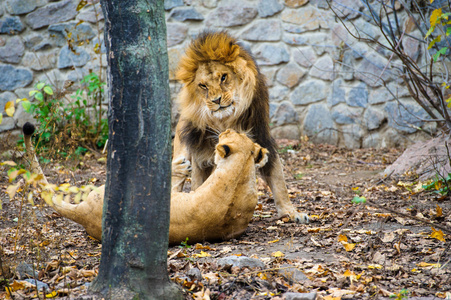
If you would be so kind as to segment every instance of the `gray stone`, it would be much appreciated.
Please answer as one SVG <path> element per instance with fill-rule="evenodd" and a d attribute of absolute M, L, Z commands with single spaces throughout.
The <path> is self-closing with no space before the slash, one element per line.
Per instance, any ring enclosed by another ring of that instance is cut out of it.
<path fill-rule="evenodd" d="M 285 47 L 281 45 L 267 44 L 261 44 L 255 51 L 255 56 L 259 65 L 276 65 L 284 62 L 288 62 L 290 58 L 289 54 Z"/>
<path fill-rule="evenodd" d="M 184 4 L 183 0 L 164 0 L 164 8 L 165 10 L 169 10 L 175 7 L 183 6 Z"/>
<path fill-rule="evenodd" d="M 34 270 L 32 266 L 24 262 L 21 262 L 16 268 L 16 274 L 20 280 L 24 279 L 28 277 L 32 278 L 36 278 L 38 275 L 36 271 Z"/>
<path fill-rule="evenodd" d="M 310 4 L 322 9 L 329 9 L 329 6 L 328 1 L 320 0 L 312 0 L 308 1 Z"/>
<path fill-rule="evenodd" d="M 417 104 L 413 102 L 401 101 L 399 105 L 397 102 L 390 102 L 386 104 L 385 109 L 388 115 L 388 125 L 391 127 L 404 133 L 412 133 L 417 132 L 418 128 L 422 127 L 424 123 L 422 120 L 426 119 L 430 119 L 426 112 Z"/>
<path fill-rule="evenodd" d="M 95 48 L 97 46 L 95 45 L 100 45 L 100 53 L 106 53 L 106 47 L 103 38 L 103 33 L 100 37 L 100 41 L 99 42 L 99 37 L 94 37 L 92 40 L 92 44 Z"/>
<path fill-rule="evenodd" d="M 357 86 L 351 89 L 347 98 L 346 101 L 349 106 L 360 107 L 367 107 L 368 103 L 368 92 L 367 85 L 363 83 L 359 83 Z"/>
<path fill-rule="evenodd" d="M 269 116 L 271 120 L 274 115 L 279 105 L 280 104 L 275 103 L 271 103 L 270 101 L 269 106 Z"/>
<path fill-rule="evenodd" d="M 337 23 L 332 27 L 331 34 L 331 40 L 332 42 L 335 46 L 343 48 L 344 46 L 348 46 L 356 41 L 356 39 L 350 35 L 348 31 L 345 26 L 341 23 Z"/>
<path fill-rule="evenodd" d="M 95 33 L 89 24 L 85 23 L 80 24 L 70 21 L 72 22 L 54 24 L 49 26 L 48 30 L 51 36 L 55 38 L 58 46 L 64 46 L 69 39 L 75 43 L 79 43 L 84 41 L 88 41 L 95 37 Z"/>
<path fill-rule="evenodd" d="M 283 264 L 282 266 L 281 264 L 279 271 L 277 272 L 292 284 L 294 283 L 298 283 L 303 281 L 308 280 L 307 276 L 300 270 L 294 266 L 289 264 Z"/>
<path fill-rule="evenodd" d="M 284 9 L 281 15 L 281 19 L 285 22 L 295 24 L 302 28 L 299 29 L 305 31 L 310 31 L 318 29 L 321 27 L 323 28 L 327 28 L 327 24 L 325 24 L 319 11 L 313 7 L 306 7 L 302 9 L 294 9 L 288 8 Z"/>
<path fill-rule="evenodd" d="M 331 113 L 332 119 L 338 124 L 353 124 L 359 122 L 361 119 L 363 111 L 362 109 L 353 108 L 349 107 L 348 106 L 343 104 L 340 104 L 332 108 Z"/>
<path fill-rule="evenodd" d="M 200 21 L 204 20 L 204 19 L 203 15 L 198 12 L 194 7 L 179 7 L 181 8 L 176 8 L 171 11 L 168 18 L 171 19 L 171 18 L 178 21 L 183 22 L 188 20 L 191 21 Z"/>
<path fill-rule="evenodd" d="M 9 130 L 14 129 L 16 126 L 14 118 L 10 117 L 3 117 L 2 123 L 0 123 L 0 132 L 6 131 Z"/>
<path fill-rule="evenodd" d="M 286 300 L 315 300 L 317 296 L 317 294 L 316 292 L 306 293 L 300 293 L 288 292 L 284 294 L 283 295 L 283 299 Z"/>
<path fill-rule="evenodd" d="M 265 264 L 261 261 L 257 259 L 244 256 L 227 256 L 229 257 L 220 258 L 217 263 L 218 263 L 218 266 L 223 267 L 232 266 L 230 267 L 249 268 L 264 268 Z"/>
<path fill-rule="evenodd" d="M 202 3 L 204 7 L 211 8 L 216 8 L 218 4 L 218 0 L 202 0 Z"/>
<path fill-rule="evenodd" d="M 25 0 L 27 1 L 21 0 L 7 0 L 5 3 L 6 8 L 8 12 L 12 15 L 18 15 L 28 13 L 34 10 L 37 6 L 37 1 L 35 0 Z"/>
<path fill-rule="evenodd" d="M 7 102 L 11 101 L 15 101 L 17 98 L 17 97 L 14 93 L 10 92 L 2 92 L 4 93 L 0 93 L 0 113 L 2 113 Z"/>
<path fill-rule="evenodd" d="M 168 23 L 167 26 L 167 46 L 170 47 L 181 43 L 186 39 L 188 31 L 188 26 L 184 25 L 185 24 L 173 23 Z"/>
<path fill-rule="evenodd" d="M 25 50 L 25 48 L 21 38 L 17 36 L 13 36 L 6 40 L 6 44 L 2 47 L 0 47 L 0 61 L 6 62 L 9 63 L 16 63 L 20 62 Z"/>
<path fill-rule="evenodd" d="M 258 13 L 260 17 L 265 18 L 263 17 L 268 17 L 278 13 L 279 12 L 284 8 L 284 5 L 277 0 L 260 0 L 257 7 Z"/>
<path fill-rule="evenodd" d="M 361 148 L 362 143 L 362 139 L 364 135 L 364 132 L 360 125 L 356 124 L 352 124 L 350 125 L 345 125 L 341 127 L 341 129 L 343 136 L 343 146 L 349 149 L 357 149 Z"/>
<path fill-rule="evenodd" d="M 363 124 L 364 122 L 368 130 L 373 130 L 378 129 L 386 118 L 385 119 L 385 115 L 382 111 L 369 107 L 365 112 L 363 118 L 364 116 Z"/>
<path fill-rule="evenodd" d="M 292 8 L 297 8 L 302 6 L 308 3 L 310 1 L 308 0 L 286 0 L 284 1 L 286 6 Z"/>
<path fill-rule="evenodd" d="M 310 80 L 303 83 L 296 88 L 291 95 L 290 100 L 295 105 L 305 105 L 316 102 L 320 101 L 326 98 L 326 88 L 324 82 L 316 80 Z"/>
<path fill-rule="evenodd" d="M 27 52 L 22 61 L 23 65 L 24 65 L 36 71 L 40 71 L 48 69 L 55 68 L 56 66 L 58 51 L 58 49 L 55 49 L 48 52 L 41 52 L 37 53 Z"/>
<path fill-rule="evenodd" d="M 282 39 L 284 43 L 291 45 L 295 45 L 297 46 L 302 45 L 306 45 L 307 43 L 307 42 L 306 38 L 301 35 L 295 34 L 286 33 L 284 34 Z"/>
<path fill-rule="evenodd" d="M 308 136 L 311 141 L 315 143 L 324 143 L 334 145 L 338 145 L 338 136 L 337 129 L 334 123 L 331 118 L 330 112 L 325 104 L 318 103 L 310 106 L 303 123 L 304 129 L 304 134 Z"/>
<path fill-rule="evenodd" d="M 381 136 L 379 132 L 370 132 L 363 137 L 362 146 L 364 148 L 380 148 L 381 146 Z"/>
<path fill-rule="evenodd" d="M 332 107 L 340 103 L 345 103 L 346 101 L 346 92 L 344 88 L 343 87 L 344 81 L 340 78 L 336 80 L 335 80 L 332 85 L 332 91 L 327 100 L 328 105 Z"/>
<path fill-rule="evenodd" d="M 387 82 L 392 77 L 391 74 L 390 67 L 388 64 L 388 60 L 375 53 L 371 53 L 368 55 L 366 55 L 361 63 L 356 69 L 354 74 L 355 78 L 363 81 L 372 87 L 382 86 L 383 81 Z"/>
<path fill-rule="evenodd" d="M 346 80 L 352 80 L 354 77 L 354 58 L 351 51 L 345 51 L 343 55 L 343 59 L 341 63 L 341 68 L 340 73 L 342 77 Z"/>
<path fill-rule="evenodd" d="M 25 36 L 24 41 L 25 47 L 34 51 L 44 50 L 48 49 L 52 47 L 52 45 L 49 40 L 49 39 L 44 38 L 42 35 L 38 34 L 31 34 L 33 35 Z"/>
<path fill-rule="evenodd" d="M 292 53 L 294 61 L 299 64 L 299 65 L 307 68 L 311 67 L 316 60 L 317 58 L 315 54 L 315 53 L 311 47 L 301 47 L 303 48 L 298 48 L 294 49 Z"/>
<path fill-rule="evenodd" d="M 289 98 L 290 89 L 284 86 L 278 85 L 276 85 L 269 90 L 269 96 L 270 102 L 280 102 L 286 100 L 290 99 Z"/>
<path fill-rule="evenodd" d="M 312 46 L 312 47 L 316 54 L 320 56 L 324 53 L 331 50 L 335 49 L 335 45 L 334 47 L 330 42 L 329 44 L 329 37 L 327 34 L 323 33 L 310 33 L 304 35 L 308 40 L 308 45 Z"/>
<path fill-rule="evenodd" d="M 271 136 L 277 139 L 286 139 L 297 140 L 299 139 L 301 135 L 299 127 L 299 125 L 284 125 L 284 126 L 273 128 L 271 130 Z"/>
<path fill-rule="evenodd" d="M 16 16 L 12 17 L 6 16 L 1 19 L 0 20 L 0 33 L 12 34 L 16 34 L 22 32 L 25 28 L 21 21 L 19 17 Z"/>
<path fill-rule="evenodd" d="M 187 272 L 187 276 L 192 280 L 196 280 L 201 281 L 203 278 L 201 272 L 198 268 L 192 268 Z"/>
<path fill-rule="evenodd" d="M 279 41 L 282 34 L 282 30 L 281 26 L 280 21 L 276 20 L 259 20 L 254 22 L 250 27 L 241 34 L 241 38 L 252 41 Z"/>
<path fill-rule="evenodd" d="M 310 71 L 310 76 L 329 81 L 333 80 L 335 76 L 334 65 L 333 61 L 331 57 L 327 55 L 325 55 L 317 60 L 312 67 Z"/>
<path fill-rule="evenodd" d="M 70 50 L 68 46 L 66 46 L 61 49 L 58 59 L 58 62 L 57 67 L 60 69 L 71 67 L 80 67 L 85 65 L 90 59 L 90 55 L 83 49 L 79 47 L 74 47 L 73 51 Z"/>
<path fill-rule="evenodd" d="M 288 63 L 288 64 L 281 68 L 278 72 L 276 76 L 277 81 L 286 86 L 290 88 L 291 88 L 297 85 L 302 77 L 305 75 L 305 71 L 298 66 L 297 64 L 293 63 Z"/>
<path fill-rule="evenodd" d="M 54 90 L 62 90 L 66 81 L 64 74 L 57 69 L 53 69 L 51 70 L 46 72 L 37 77 L 36 83 L 37 82 L 43 82 L 50 83 L 54 88 Z"/>
<path fill-rule="evenodd" d="M 393 95 L 384 87 L 382 87 L 378 89 L 373 89 L 369 95 L 369 103 L 372 104 L 378 104 L 388 102 L 394 99 Z"/>
<path fill-rule="evenodd" d="M 176 78 L 176 76 L 175 75 L 177 70 L 178 64 L 184 52 L 182 49 L 178 48 L 170 48 L 172 49 L 168 49 L 169 69 L 169 76 L 170 80 L 175 80 Z"/>
<path fill-rule="evenodd" d="M 420 44 L 419 40 L 408 36 L 405 36 L 402 41 L 403 48 L 406 54 L 414 61 L 416 61 L 418 59 L 420 51 Z"/>
<path fill-rule="evenodd" d="M 29 69 L 18 67 L 17 68 L 11 65 L 0 65 L 0 90 L 7 91 L 13 91 L 18 88 L 24 87 L 31 83 L 33 79 L 33 73 Z"/>
<path fill-rule="evenodd" d="M 365 44 L 358 42 L 360 43 L 356 43 L 350 46 L 352 52 L 351 52 L 354 58 L 357 59 L 365 57 L 369 51 L 369 47 Z"/>
<path fill-rule="evenodd" d="M 14 118 L 17 127 L 22 128 L 25 123 L 27 122 L 36 123 L 36 119 L 33 118 L 33 115 L 25 111 L 22 104 L 20 102 L 17 106 L 14 116 Z"/>
<path fill-rule="evenodd" d="M 276 125 L 283 125 L 296 122 L 298 118 L 297 119 L 297 114 L 292 104 L 288 101 L 283 101 L 279 106 L 272 119 L 275 126 Z"/>
<path fill-rule="evenodd" d="M 334 11 L 340 18 L 353 19 L 359 16 L 364 7 L 362 3 L 360 1 L 350 0 L 334 0 L 331 5 Z"/>
<path fill-rule="evenodd" d="M 275 67 L 261 66 L 261 71 L 265 78 L 266 78 L 266 82 L 268 87 L 272 87 L 274 85 L 275 79 L 275 75 L 278 69 Z"/>
<path fill-rule="evenodd" d="M 355 21 L 355 25 L 357 29 L 358 35 L 359 33 L 362 38 L 376 39 L 376 40 L 381 36 L 381 32 L 380 28 L 371 24 L 371 22 L 366 21 L 362 18 L 360 18 Z M 404 38 L 406 37 L 405 35 Z"/>
<path fill-rule="evenodd" d="M 33 29 L 37 29 L 53 24 L 70 20 L 74 18 L 77 14 L 77 10 L 78 1 L 68 0 L 63 0 L 63 1 L 52 3 L 38 9 L 31 13 L 26 16 L 26 23 Z"/>
<path fill-rule="evenodd" d="M 79 20 L 90 23 L 95 24 L 100 21 L 104 20 L 104 17 L 103 12 L 101 8 L 100 3 L 96 3 L 95 5 L 87 5 L 81 9 L 78 15 L 77 16 L 77 20 Z"/>
<path fill-rule="evenodd" d="M 219 7 L 215 10 L 209 14 L 206 24 L 207 26 L 224 27 L 230 27 L 248 24 L 257 16 L 257 10 L 254 6 L 244 3 L 241 1 L 236 1 Z"/>
<path fill-rule="evenodd" d="M 38 280 L 32 279 L 26 279 L 23 281 L 25 281 L 34 285 L 35 285 L 38 291 L 42 292 L 43 288 L 44 289 L 47 291 L 49 290 L 49 286 L 45 283 L 42 282 Z"/>

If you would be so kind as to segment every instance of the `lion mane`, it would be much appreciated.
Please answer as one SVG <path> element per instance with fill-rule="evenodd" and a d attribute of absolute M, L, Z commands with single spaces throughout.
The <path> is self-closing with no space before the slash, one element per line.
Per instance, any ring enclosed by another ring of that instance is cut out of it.
<path fill-rule="evenodd" d="M 269 122 L 269 97 L 264 75 L 260 71 L 254 59 L 250 53 L 238 44 L 236 40 L 226 32 L 207 32 L 200 33 L 197 38 L 193 40 L 186 50 L 185 55 L 181 58 L 176 76 L 178 80 L 184 84 L 178 98 L 180 117 L 184 124 L 179 133 L 181 142 L 194 152 L 213 153 L 217 141 L 211 138 L 212 132 L 221 132 L 228 128 L 232 128 L 240 132 L 246 132 L 258 143 L 269 150 L 269 161 L 261 171 L 265 175 L 269 174 L 274 162 L 276 150 L 276 144 L 270 135 Z M 239 83 L 235 88 L 235 92 L 240 99 L 240 103 L 231 115 L 218 126 L 218 121 L 209 114 L 203 103 L 204 99 L 196 95 L 197 84 L 195 84 L 195 79 L 200 66 L 210 62 L 217 62 L 230 68 L 235 75 Z"/>

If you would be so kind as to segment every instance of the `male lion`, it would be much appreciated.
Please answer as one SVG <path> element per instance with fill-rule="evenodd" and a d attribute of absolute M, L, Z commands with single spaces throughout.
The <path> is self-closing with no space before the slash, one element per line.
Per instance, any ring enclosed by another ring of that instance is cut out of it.
<path fill-rule="evenodd" d="M 169 244 L 179 244 L 189 238 L 189 243 L 230 239 L 240 236 L 246 229 L 252 217 L 258 201 L 256 183 L 256 168 L 264 166 L 268 159 L 267 155 L 268 151 L 252 141 L 244 134 L 240 134 L 232 130 L 227 130 L 219 135 L 219 142 L 216 146 L 214 159 L 216 167 L 211 176 L 195 191 L 189 193 L 171 192 Z M 104 194 L 104 185 L 95 190 L 91 191 L 86 200 L 77 204 L 73 204 L 53 198 L 49 203 L 58 213 L 82 225 L 88 234 L 101 241 L 102 233 L 102 213 Z M 31 141 L 31 137 L 34 131 L 34 126 L 30 123 L 26 123 L 23 128 L 27 154 L 31 165 L 32 173 L 42 174 L 42 183 L 48 186 L 48 182 L 43 173 L 36 158 Z M 183 157 L 179 157 L 174 160 L 173 166 L 181 177 L 185 178 L 189 173 L 189 165 Z"/>
<path fill-rule="evenodd" d="M 264 78 L 250 53 L 238 45 L 235 39 L 225 32 L 204 32 L 191 42 L 180 62 L 176 77 L 183 85 L 178 98 L 180 113 L 180 118 L 176 128 L 174 143 L 174 158 L 183 155 L 191 161 L 192 167 L 192 189 L 196 190 L 210 175 L 214 169 L 215 134 L 231 128 L 241 132 L 247 132 L 256 142 L 269 150 L 269 161 L 261 172 L 273 193 L 279 218 L 287 215 L 293 220 L 300 223 L 308 223 L 308 216 L 303 213 L 297 213 L 289 199 L 283 173 L 283 169 L 276 148 L 275 140 L 270 136 L 269 121 L 269 107 L 268 90 Z M 172 191 L 179 191 L 183 190 L 184 180 L 179 177 L 172 177 Z"/>

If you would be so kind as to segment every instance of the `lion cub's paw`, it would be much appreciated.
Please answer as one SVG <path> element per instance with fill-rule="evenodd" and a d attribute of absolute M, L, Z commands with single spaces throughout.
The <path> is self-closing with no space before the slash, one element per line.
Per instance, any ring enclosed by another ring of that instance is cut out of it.
<path fill-rule="evenodd" d="M 180 156 L 176 158 L 175 158 L 172 163 L 172 175 L 175 176 L 188 177 L 190 174 L 192 167 L 191 169 L 191 164 L 189 160 L 187 160 L 184 156 Z"/>
<path fill-rule="evenodd" d="M 308 224 L 309 222 L 309 218 L 307 214 L 303 213 L 295 213 L 294 220 L 297 223 L 304 224 Z"/>

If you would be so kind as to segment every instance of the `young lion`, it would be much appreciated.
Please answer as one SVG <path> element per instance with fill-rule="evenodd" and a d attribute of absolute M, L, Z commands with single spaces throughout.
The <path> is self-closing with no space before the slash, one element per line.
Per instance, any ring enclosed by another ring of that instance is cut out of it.
<path fill-rule="evenodd" d="M 192 162 L 192 190 L 198 188 L 210 175 L 214 169 L 214 153 L 215 141 L 212 133 L 222 132 L 229 128 L 242 132 L 248 132 L 257 143 L 269 150 L 269 161 L 261 172 L 273 192 L 275 202 L 279 217 L 287 215 L 294 221 L 302 223 L 308 223 L 308 216 L 303 213 L 297 213 L 289 198 L 283 174 L 283 168 L 278 155 L 275 143 L 270 134 L 269 123 L 269 101 L 268 90 L 264 78 L 250 53 L 237 44 L 236 40 L 224 32 L 203 32 L 188 47 L 185 54 L 181 59 L 177 73 L 177 78 L 183 85 L 178 98 L 180 114 L 174 141 L 174 157 L 182 155 Z M 172 191 L 182 191 L 184 181 L 174 177 L 172 184 Z"/>
<path fill-rule="evenodd" d="M 219 135 L 219 141 L 215 149 L 215 169 L 210 177 L 195 191 L 189 193 L 175 192 L 171 193 L 169 244 L 178 244 L 188 237 L 190 242 L 224 240 L 238 237 L 245 231 L 252 216 L 257 203 L 256 168 L 264 166 L 268 159 L 267 155 L 268 151 L 252 141 L 244 134 L 229 129 Z M 64 201 L 57 202 L 54 197 L 52 205 L 54 209 L 62 215 L 82 225 L 91 236 L 101 240 L 102 232 L 101 224 L 104 193 L 104 185 L 89 194 L 86 200 L 78 204 L 71 204 Z M 44 175 L 35 156 L 31 141 L 31 137 L 34 131 L 34 126 L 27 122 L 23 128 L 27 154 L 31 164 L 32 172 Z M 188 176 L 189 166 L 183 157 L 179 157 L 172 163 L 179 178 Z M 43 175 L 43 183 L 48 184 L 47 179 Z"/>

